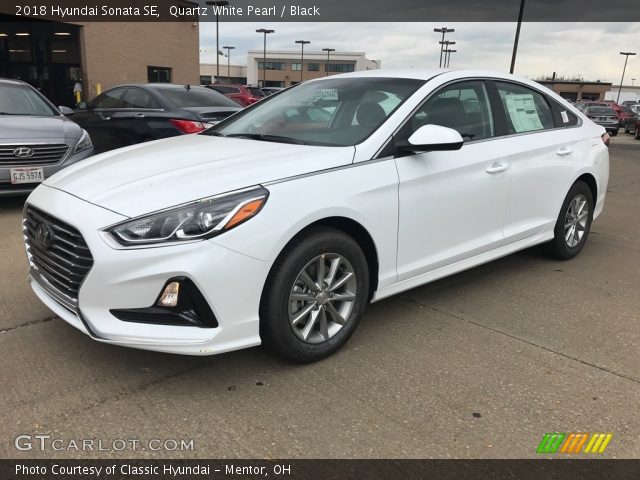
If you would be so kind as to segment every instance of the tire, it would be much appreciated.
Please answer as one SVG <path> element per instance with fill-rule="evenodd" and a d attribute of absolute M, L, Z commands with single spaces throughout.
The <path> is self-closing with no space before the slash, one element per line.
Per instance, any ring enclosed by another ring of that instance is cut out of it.
<path fill-rule="evenodd" d="M 593 218 L 594 201 L 591 191 L 587 184 L 582 181 L 577 181 L 570 189 L 564 201 L 554 229 L 554 239 L 543 246 L 546 253 L 554 258 L 562 260 L 568 260 L 573 258 L 579 254 L 586 242 L 589 233 Z M 577 220 L 573 214 L 576 210 L 584 212 L 584 208 L 588 209 L 583 223 L 579 216 Z M 580 208 L 581 202 L 586 202 L 581 211 Z M 574 236 L 570 236 L 573 228 Z"/>
<path fill-rule="evenodd" d="M 634 136 L 636 140 L 640 140 L 640 130 L 637 126 L 636 128 L 635 131 L 635 136 Z"/>
<path fill-rule="evenodd" d="M 366 257 L 355 240 L 340 230 L 328 227 L 312 227 L 291 241 L 275 262 L 267 279 L 260 307 L 260 332 L 263 343 L 271 351 L 284 359 L 298 363 L 308 363 L 318 361 L 334 353 L 346 343 L 355 330 L 369 300 L 369 271 Z M 327 281 L 317 289 L 320 276 Z M 324 263 L 324 274 L 319 271 Z M 338 295 L 346 300 L 337 300 Z"/>
<path fill-rule="evenodd" d="M 630 127 L 628 122 L 626 122 L 625 125 L 624 129 L 624 133 L 627 134 L 631 133 Z"/>
<path fill-rule="evenodd" d="M 613 136 L 614 137 L 618 135 L 618 130 L 616 129 L 617 130 L 612 130 L 611 132 L 611 136 Z"/>

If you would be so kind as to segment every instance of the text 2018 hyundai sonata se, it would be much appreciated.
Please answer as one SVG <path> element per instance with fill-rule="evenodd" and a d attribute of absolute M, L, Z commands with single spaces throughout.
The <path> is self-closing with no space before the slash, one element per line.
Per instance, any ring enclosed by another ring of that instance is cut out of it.
<path fill-rule="evenodd" d="M 157 141 L 102 154 L 51 177 L 32 193 L 25 207 L 24 230 L 32 286 L 39 298 L 63 319 L 101 342 L 175 353 L 212 354 L 265 343 L 284 357 L 301 362 L 317 360 L 337 351 L 354 332 L 366 304 L 539 243 L 557 258 L 571 259 L 583 248 L 593 219 L 602 212 L 608 179 L 608 134 L 557 95 L 531 81 L 484 71 L 410 71 L 404 72 L 362 72 L 314 80 L 269 97 L 202 134 Z"/>

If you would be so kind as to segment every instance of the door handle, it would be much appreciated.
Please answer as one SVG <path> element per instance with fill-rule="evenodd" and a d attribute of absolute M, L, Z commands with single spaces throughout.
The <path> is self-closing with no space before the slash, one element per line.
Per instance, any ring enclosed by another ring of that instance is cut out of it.
<path fill-rule="evenodd" d="M 506 170 L 510 167 L 508 163 L 494 162 L 490 167 L 486 168 L 485 172 L 492 174 L 501 172 Z"/>
<path fill-rule="evenodd" d="M 556 154 L 560 156 L 565 156 L 570 154 L 574 151 L 569 147 L 564 147 L 559 150 L 556 151 Z"/>

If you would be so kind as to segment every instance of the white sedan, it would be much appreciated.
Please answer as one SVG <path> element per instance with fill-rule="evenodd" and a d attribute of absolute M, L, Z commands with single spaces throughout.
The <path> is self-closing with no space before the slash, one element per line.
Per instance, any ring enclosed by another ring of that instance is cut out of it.
<path fill-rule="evenodd" d="M 608 134 L 566 101 L 533 81 L 488 71 L 399 71 L 372 71 L 325 77 L 282 91 L 242 111 L 201 134 L 172 138 L 115 150 L 78 163 L 47 179 L 27 200 L 23 229 L 30 269 L 29 281 L 37 296 L 59 316 L 97 341 L 158 351 L 200 355 L 218 353 L 263 344 L 296 363 L 316 361 L 337 351 L 355 331 L 368 303 L 541 243 L 557 259 L 571 259 L 583 249 L 593 220 L 602 212 L 608 180 Z"/>

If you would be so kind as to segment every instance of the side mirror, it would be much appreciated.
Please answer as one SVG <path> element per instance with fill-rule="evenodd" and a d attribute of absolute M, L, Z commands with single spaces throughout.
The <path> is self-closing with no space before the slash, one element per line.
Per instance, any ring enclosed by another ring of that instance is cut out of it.
<path fill-rule="evenodd" d="M 65 106 L 60 106 L 58 107 L 61 113 L 66 116 L 73 115 L 74 111 L 70 108 Z"/>
<path fill-rule="evenodd" d="M 398 146 L 402 151 L 407 152 L 447 151 L 452 151 L 461 149 L 464 142 L 462 137 L 459 132 L 453 129 L 437 125 L 428 124 L 418 128 L 409 138 L 407 144 Z"/>
<path fill-rule="evenodd" d="M 87 102 L 83 101 L 81 101 L 77 103 L 77 109 L 82 110 L 86 110 L 88 109 L 88 105 Z"/>

